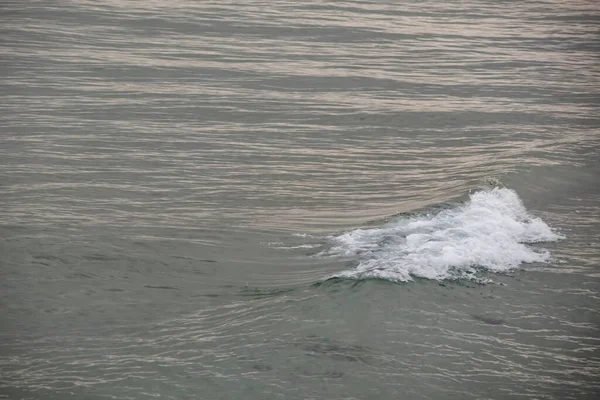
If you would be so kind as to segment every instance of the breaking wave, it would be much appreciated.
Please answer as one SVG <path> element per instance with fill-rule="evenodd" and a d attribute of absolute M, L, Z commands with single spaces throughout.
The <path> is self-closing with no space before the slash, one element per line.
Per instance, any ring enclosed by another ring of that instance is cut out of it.
<path fill-rule="evenodd" d="M 550 256 L 547 250 L 532 246 L 533 243 L 555 241 L 563 237 L 551 229 L 544 221 L 529 214 L 515 191 L 507 188 L 494 188 L 472 193 L 468 201 L 454 207 L 434 212 L 395 219 L 379 228 L 357 229 L 331 238 L 334 244 L 326 254 L 355 257 L 358 263 L 355 269 L 344 271 L 333 277 L 358 279 L 377 278 L 400 282 L 410 281 L 415 277 L 437 280 L 454 279 L 477 279 L 478 271 L 504 272 L 518 266 L 522 263 L 547 262 Z"/>

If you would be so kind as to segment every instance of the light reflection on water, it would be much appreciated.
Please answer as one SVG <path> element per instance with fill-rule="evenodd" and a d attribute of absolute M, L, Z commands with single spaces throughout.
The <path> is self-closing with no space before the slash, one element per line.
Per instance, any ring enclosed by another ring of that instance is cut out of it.
<path fill-rule="evenodd" d="M 16 398 L 145 398 L 154 393 L 167 398 L 476 398 L 500 396 L 586 398 L 598 392 L 598 190 L 599 123 L 598 8 L 594 1 L 499 2 L 340 2 L 76 1 L 4 2 L 1 8 L 0 202 L 1 264 L 0 393 Z M 494 276 L 495 285 L 419 281 L 405 287 L 381 282 L 322 282 L 322 278 L 352 267 L 356 259 L 327 260 L 314 255 L 327 246 L 329 235 L 367 225 L 376 227 L 398 213 L 412 213 L 460 201 L 487 178 L 498 178 L 519 193 L 529 210 L 566 235 L 566 240 L 547 246 L 556 259 L 554 263 L 526 266 L 506 276 Z"/>

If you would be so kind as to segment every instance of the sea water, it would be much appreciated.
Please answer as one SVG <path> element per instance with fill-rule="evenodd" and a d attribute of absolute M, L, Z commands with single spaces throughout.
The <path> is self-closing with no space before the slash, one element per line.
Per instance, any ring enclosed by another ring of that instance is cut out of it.
<path fill-rule="evenodd" d="M 0 8 L 0 399 L 596 399 L 600 391 L 600 268 L 600 126 L 599 9 L 596 1 L 448 2 L 335 1 L 47 1 L 3 1 Z"/>

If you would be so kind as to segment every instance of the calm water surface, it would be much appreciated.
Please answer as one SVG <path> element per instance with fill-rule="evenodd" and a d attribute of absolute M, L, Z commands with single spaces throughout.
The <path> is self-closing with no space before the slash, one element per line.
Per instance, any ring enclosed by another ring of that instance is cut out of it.
<path fill-rule="evenodd" d="M 595 399 L 600 393 L 600 85 L 600 8 L 596 1 L 448 2 L 337 1 L 41 1 L 3 1 L 0 11 L 0 398 L 15 399 L 566 399 Z"/>

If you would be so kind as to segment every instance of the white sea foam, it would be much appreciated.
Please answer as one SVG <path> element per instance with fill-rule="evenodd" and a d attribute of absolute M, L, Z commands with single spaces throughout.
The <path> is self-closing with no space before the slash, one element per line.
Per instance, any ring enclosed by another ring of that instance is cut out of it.
<path fill-rule="evenodd" d="M 478 269 L 500 272 L 515 268 L 522 263 L 547 262 L 550 256 L 548 250 L 527 246 L 532 243 L 553 241 L 563 238 L 540 219 L 529 215 L 517 193 L 507 188 L 496 188 L 471 194 L 468 202 L 439 212 L 397 219 L 379 228 L 354 230 L 332 238 L 334 245 L 327 253 L 356 257 L 359 263 L 355 269 L 342 272 L 336 276 L 356 279 L 369 278 L 380 278 L 395 281 L 409 281 L 416 277 L 438 280 L 462 278 L 475 278 Z"/>

